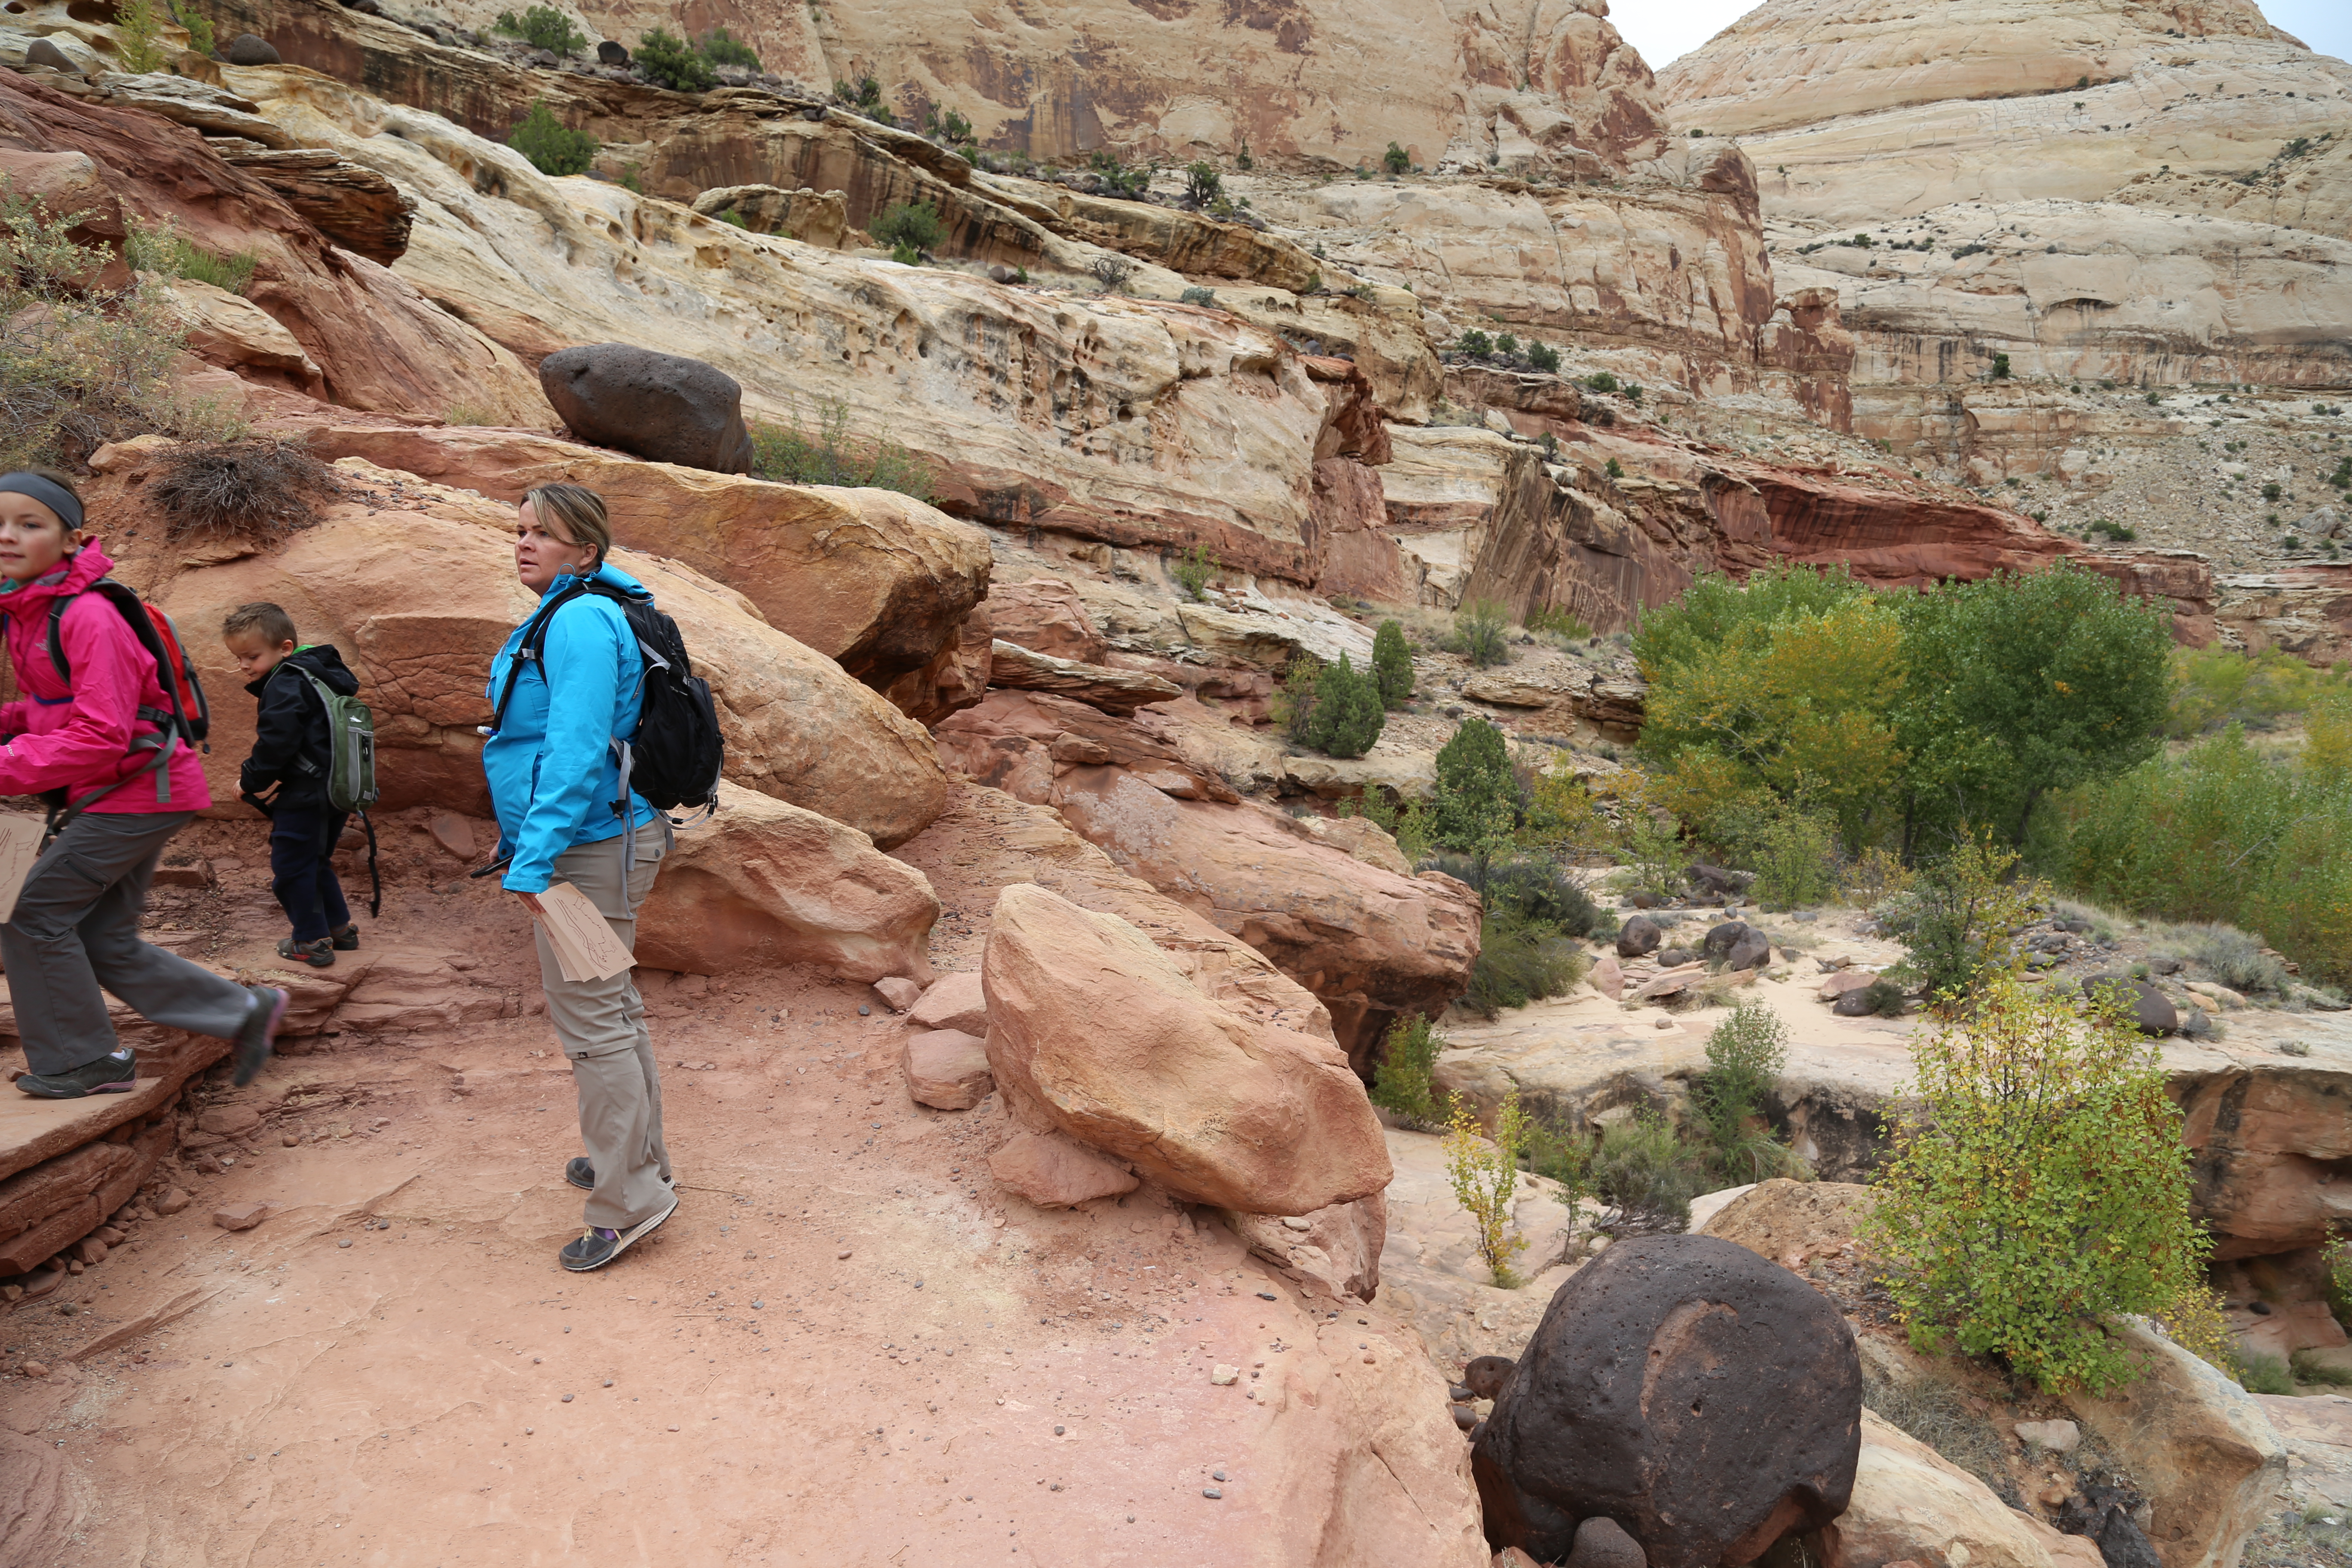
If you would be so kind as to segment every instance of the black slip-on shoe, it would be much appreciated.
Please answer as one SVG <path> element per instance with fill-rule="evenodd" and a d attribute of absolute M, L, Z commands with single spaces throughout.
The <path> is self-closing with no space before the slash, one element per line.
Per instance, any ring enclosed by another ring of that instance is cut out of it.
<path fill-rule="evenodd" d="M 584 1156 L 572 1157 L 567 1163 L 564 1173 L 565 1179 L 571 1184 L 583 1190 L 593 1191 L 595 1184 L 595 1173 L 592 1163 Z"/>
<path fill-rule="evenodd" d="M 334 951 L 354 951 L 360 947 L 360 938 L 356 923 L 352 922 L 337 931 L 331 931 L 330 937 L 331 947 Z"/>
<path fill-rule="evenodd" d="M 592 1226 L 580 1238 L 563 1247 L 560 1254 L 561 1266 L 568 1271 L 589 1271 L 607 1264 L 626 1248 L 661 1225 L 676 1210 L 675 1198 L 668 1209 L 623 1232 Z"/>
<path fill-rule="evenodd" d="M 234 1084 L 240 1087 L 249 1084 L 273 1052 L 275 1037 L 290 1000 L 288 993 L 276 987 L 249 986 L 255 1002 L 233 1042 Z"/>
<path fill-rule="evenodd" d="M 136 1089 L 136 1052 L 126 1047 L 114 1052 L 58 1074 L 22 1074 L 15 1080 L 19 1090 L 31 1097 L 56 1100 L 79 1098 L 93 1094 L 127 1092 Z"/>

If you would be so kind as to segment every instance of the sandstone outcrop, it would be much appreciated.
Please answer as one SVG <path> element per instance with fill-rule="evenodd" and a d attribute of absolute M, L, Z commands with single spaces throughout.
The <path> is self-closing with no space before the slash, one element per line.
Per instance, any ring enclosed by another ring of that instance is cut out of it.
<path fill-rule="evenodd" d="M 985 532 L 894 490 L 777 484 L 635 458 L 534 432 L 455 426 L 436 428 L 325 419 L 282 423 L 324 459 L 354 457 L 512 504 L 533 486 L 552 482 L 583 483 L 606 498 L 617 543 L 684 563 L 744 595 L 770 624 L 878 689 L 955 647 L 962 626 L 989 589 L 990 556 Z"/>
<path fill-rule="evenodd" d="M 909 1025 L 919 1030 L 961 1032 L 973 1037 L 984 1037 L 987 1027 L 986 1003 L 982 979 L 977 972 L 966 971 L 943 973 L 926 991 L 908 1015 Z"/>
<path fill-rule="evenodd" d="M 1303 1215 L 1377 1194 L 1391 1174 L 1378 1121 L 1341 1053 L 1323 1040 L 1251 1021 L 1211 1001 L 1144 932 L 1114 917 L 1091 914 L 1038 888 L 1014 886 L 999 895 L 982 971 L 989 1005 L 988 1055 L 999 1087 L 1012 1098 L 1016 1111 L 1106 1152 L 1191 1199 L 1251 1213 Z"/>
<path fill-rule="evenodd" d="M 1489 1542 L 1551 1561 L 1570 1551 L 1577 1521 L 1599 1514 L 1617 1521 L 1642 1546 L 1652 1568 L 1694 1568 L 1751 1558 L 1785 1534 L 1820 1530 L 1843 1512 L 1855 1488 L 1863 1383 L 1853 1335 L 1833 1306 L 1802 1280 L 1731 1244 L 1706 1237 L 1654 1237 L 1617 1242 L 1558 1289 L 1473 1447 Z"/>
<path fill-rule="evenodd" d="M 509 507 L 347 458 L 334 467 L 347 493 L 323 509 L 320 522 L 267 551 L 236 542 L 194 550 L 171 543 L 161 520 L 141 501 L 141 488 L 166 443 L 146 437 L 99 455 L 104 479 L 87 493 L 92 527 L 120 544 L 121 574 L 170 610 L 183 626 L 216 626 L 228 607 L 262 598 L 285 605 L 310 636 L 336 643 L 360 677 L 377 716 L 380 775 L 386 809 L 428 802 L 478 816 L 488 815 L 476 726 L 486 717 L 488 660 L 532 603 L 513 575 Z M 740 595 L 677 563 L 620 550 L 614 563 L 645 581 L 679 627 L 717 700 L 731 780 L 866 833 L 887 848 L 919 832 L 943 807 L 946 782 L 927 733 L 834 664 L 765 624 Z M 236 800 L 235 769 L 250 746 L 251 705 L 223 702 L 215 710 L 210 768 L 215 800 Z M 188 652 L 211 689 L 234 692 L 242 682 L 217 637 L 192 637 Z"/>
<path fill-rule="evenodd" d="M 919 1103 L 940 1110 L 962 1110 L 976 1105 L 993 1090 L 993 1082 L 983 1037 L 953 1029 L 936 1029 L 909 1033 L 904 1050 L 903 1064 L 909 1095 Z"/>
<path fill-rule="evenodd" d="M 170 221 L 193 243 L 216 254 L 252 253 L 257 264 L 246 297 L 286 329 L 317 366 L 331 400 L 356 408 L 405 412 L 443 409 L 463 402 L 516 424 L 547 424 L 552 416 L 528 371 L 506 348 L 436 306 L 397 275 L 361 256 L 331 245 L 293 207 L 259 180 L 224 163 L 195 132 L 142 110 L 83 103 L 11 73 L 0 73 L 0 141 L 25 152 L 84 153 L 125 213 L 152 226 Z"/>
<path fill-rule="evenodd" d="M 1017 644 L 999 639 L 992 644 L 989 680 L 993 687 L 1047 693 L 1066 697 L 1122 718 L 1149 704 L 1171 700 L 1183 694 L 1176 683 L 1146 672 L 1112 668 L 1035 652 Z"/>
<path fill-rule="evenodd" d="M 635 951 L 640 963 L 690 973 L 725 974 L 757 966 L 810 963 L 851 980 L 875 981 L 892 976 L 929 977 L 929 936 L 940 905 L 923 874 L 877 851 L 866 835 L 817 813 L 721 780 L 719 812 L 707 826 L 679 836 L 638 916 Z"/>
<path fill-rule="evenodd" d="M 1193 753 L 1187 731 L 1150 712 L 1125 719 L 1055 692 L 999 691 L 940 722 L 934 735 L 942 763 L 969 777 L 1034 805 L 1058 805 L 1060 779 L 1081 769 L 1108 766 L 1175 798 L 1235 802 L 1240 797 L 1206 760 Z"/>
<path fill-rule="evenodd" d="M 1225 1211 L 1223 1218 L 1254 1254 L 1293 1278 L 1332 1296 L 1371 1301 L 1379 1289 L 1381 1255 L 1387 1233 L 1384 1195 L 1375 1194 L 1356 1202 L 1339 1205 L 1302 1216 L 1252 1215 Z"/>
<path fill-rule="evenodd" d="M 2198 1207 L 2216 1231 L 2215 1257 L 2221 1260 L 2311 1247 L 2352 1219 L 2352 1196 L 2338 1174 L 2341 1162 L 2352 1158 L 2352 1124 L 2345 1114 L 2345 1074 L 2318 1068 L 2283 1067 L 2256 1072 L 2221 1069 L 2179 1081 L 2175 1091 L 2186 1112 L 2183 1138 L 2196 1152 L 2195 1173 Z"/>

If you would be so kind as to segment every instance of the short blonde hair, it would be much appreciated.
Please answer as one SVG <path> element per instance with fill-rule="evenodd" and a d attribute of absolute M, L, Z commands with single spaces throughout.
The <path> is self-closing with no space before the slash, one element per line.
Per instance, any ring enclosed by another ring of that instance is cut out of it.
<path fill-rule="evenodd" d="M 568 483 L 555 483 L 533 488 L 524 493 L 523 501 L 532 506 L 541 527 L 555 532 L 558 524 L 565 542 L 593 547 L 596 555 L 592 570 L 602 566 L 612 547 L 612 533 L 606 507 L 600 494 L 584 487 Z"/>

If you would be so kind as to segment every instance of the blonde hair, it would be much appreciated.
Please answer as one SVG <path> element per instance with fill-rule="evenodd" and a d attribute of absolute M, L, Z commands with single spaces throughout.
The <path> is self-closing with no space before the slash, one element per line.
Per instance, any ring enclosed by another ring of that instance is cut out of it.
<path fill-rule="evenodd" d="M 576 484 L 556 483 L 533 488 L 524 493 L 523 501 L 532 506 L 541 527 L 555 532 L 558 524 L 565 542 L 592 547 L 596 553 L 591 571 L 602 566 L 612 547 L 612 533 L 605 503 L 597 492 Z"/>
<path fill-rule="evenodd" d="M 298 640 L 297 629 L 289 615 L 279 605 L 268 602 L 251 602 L 236 607 L 226 616 L 221 628 L 224 639 L 257 633 L 271 647 Z"/>

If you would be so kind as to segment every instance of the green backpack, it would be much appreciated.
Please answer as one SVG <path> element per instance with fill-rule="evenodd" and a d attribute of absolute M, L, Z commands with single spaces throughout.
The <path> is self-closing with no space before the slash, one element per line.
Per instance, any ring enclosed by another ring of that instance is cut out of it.
<path fill-rule="evenodd" d="M 370 916 L 380 916 L 381 886 L 375 834 L 365 809 L 381 796 L 376 773 L 375 738 L 371 710 L 358 697 L 339 695 L 316 676 L 298 668 L 321 700 L 328 721 L 331 752 L 325 788 L 331 810 L 357 813 L 366 836 L 371 879 Z"/>
<path fill-rule="evenodd" d="M 328 802 L 334 811 L 362 813 L 380 798 L 375 763 L 375 739 L 371 710 L 358 697 L 339 695 L 309 670 L 299 670 L 315 689 L 324 707 L 330 732 L 331 758 L 327 780 Z"/>

